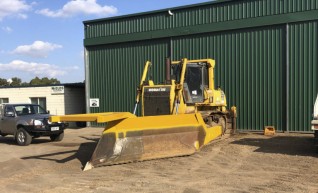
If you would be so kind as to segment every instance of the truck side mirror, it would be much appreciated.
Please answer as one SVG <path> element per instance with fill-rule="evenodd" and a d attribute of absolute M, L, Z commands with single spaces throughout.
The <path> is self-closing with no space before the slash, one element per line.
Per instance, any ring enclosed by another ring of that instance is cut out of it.
<path fill-rule="evenodd" d="M 47 114 L 50 114 L 50 111 L 48 109 Z"/>
<path fill-rule="evenodd" d="M 7 117 L 14 117 L 14 112 L 10 111 L 8 112 L 6 112 L 5 115 Z"/>

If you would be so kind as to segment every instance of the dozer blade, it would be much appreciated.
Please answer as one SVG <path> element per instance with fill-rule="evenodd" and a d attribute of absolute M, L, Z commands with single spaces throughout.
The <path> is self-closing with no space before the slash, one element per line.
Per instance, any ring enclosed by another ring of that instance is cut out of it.
<path fill-rule="evenodd" d="M 211 127 L 207 129 L 203 120 L 200 114 L 182 114 L 178 115 L 173 115 L 155 116 L 128 118 L 109 122 L 102 135 L 90 160 L 85 166 L 84 171 L 96 167 L 104 165 L 109 165 L 125 163 L 162 158 L 179 156 L 192 154 L 199 150 L 202 146 L 208 143 L 222 134 L 222 130 L 221 126 Z"/>

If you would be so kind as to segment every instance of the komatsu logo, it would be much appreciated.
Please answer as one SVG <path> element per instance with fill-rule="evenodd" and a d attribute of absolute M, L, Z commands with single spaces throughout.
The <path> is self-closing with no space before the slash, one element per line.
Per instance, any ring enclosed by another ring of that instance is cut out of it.
<path fill-rule="evenodd" d="M 163 92 L 167 91 L 167 88 L 161 87 L 157 88 L 149 88 L 148 91 L 151 92 Z"/>

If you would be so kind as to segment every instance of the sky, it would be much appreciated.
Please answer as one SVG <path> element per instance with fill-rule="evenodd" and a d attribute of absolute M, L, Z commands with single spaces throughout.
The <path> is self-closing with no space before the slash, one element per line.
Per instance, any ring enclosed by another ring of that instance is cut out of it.
<path fill-rule="evenodd" d="M 162 0 L 158 1 L 150 0 L 0 0 L 0 78 L 9 79 L 13 77 L 21 78 L 23 82 L 28 82 L 35 77 L 44 78 L 42 77 L 56 78 L 63 83 L 68 83 L 83 82 L 85 78 L 84 65 L 84 47 L 83 45 L 84 33 L 83 21 L 117 16 L 150 11 L 205 2 L 210 0 Z"/>

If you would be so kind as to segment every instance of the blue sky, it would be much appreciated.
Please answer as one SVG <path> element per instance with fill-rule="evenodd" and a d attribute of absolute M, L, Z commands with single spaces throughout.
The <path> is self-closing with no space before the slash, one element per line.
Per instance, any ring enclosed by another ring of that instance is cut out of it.
<path fill-rule="evenodd" d="M 198 3 L 206 2 L 209 0 L 163 0 L 159 1 L 145 0 L 46 0 L 0 0 L 0 78 L 8 79 L 14 77 L 20 77 L 24 82 L 28 82 L 36 76 L 43 77 L 57 78 L 63 83 L 83 82 L 84 78 L 83 39 L 84 37 L 83 30 L 83 21 L 149 11 Z"/>

